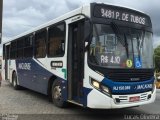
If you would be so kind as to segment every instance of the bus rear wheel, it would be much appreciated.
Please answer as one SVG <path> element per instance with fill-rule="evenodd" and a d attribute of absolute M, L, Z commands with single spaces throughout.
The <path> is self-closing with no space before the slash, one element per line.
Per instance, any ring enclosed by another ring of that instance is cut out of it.
<path fill-rule="evenodd" d="M 17 76 L 15 72 L 14 72 L 12 76 L 12 83 L 13 87 L 15 90 L 19 90 L 20 88 L 20 87 L 17 83 Z"/>
<path fill-rule="evenodd" d="M 67 102 L 65 101 L 63 101 L 62 94 L 62 89 L 60 83 L 60 81 L 59 80 L 55 80 L 52 85 L 52 89 L 51 94 L 52 92 L 51 96 L 52 94 L 52 100 L 55 105 L 56 106 L 62 108 L 67 107 Z"/>

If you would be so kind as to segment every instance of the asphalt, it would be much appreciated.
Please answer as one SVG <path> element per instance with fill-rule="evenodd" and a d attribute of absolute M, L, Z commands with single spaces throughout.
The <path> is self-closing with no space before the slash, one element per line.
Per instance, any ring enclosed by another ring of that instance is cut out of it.
<path fill-rule="evenodd" d="M 154 103 L 146 105 L 133 108 L 119 109 L 113 110 L 109 110 L 89 109 L 80 107 L 75 105 L 71 105 L 67 108 L 63 109 L 55 107 L 50 101 L 49 103 L 47 96 L 43 95 L 27 89 L 21 90 L 14 90 L 11 85 L 7 82 L 6 81 L 2 81 L 2 85 L 0 88 L 0 120 L 5 118 L 5 117 L 9 119 L 10 118 L 17 120 L 45 120 L 49 120 L 53 119 L 58 120 L 71 120 L 69 119 L 78 120 L 82 120 L 80 119 L 87 120 L 101 120 L 113 119 L 122 120 L 149 119 L 160 119 L 160 90 L 157 90 L 157 93 L 156 100 Z"/>

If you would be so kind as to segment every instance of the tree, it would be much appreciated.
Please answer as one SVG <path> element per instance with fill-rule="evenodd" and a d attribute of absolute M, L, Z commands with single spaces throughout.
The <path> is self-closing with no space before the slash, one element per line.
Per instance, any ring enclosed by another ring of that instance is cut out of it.
<path fill-rule="evenodd" d="M 155 66 L 155 70 L 158 72 L 160 72 L 160 44 L 156 49 L 155 47 L 154 54 L 154 58 Z"/>

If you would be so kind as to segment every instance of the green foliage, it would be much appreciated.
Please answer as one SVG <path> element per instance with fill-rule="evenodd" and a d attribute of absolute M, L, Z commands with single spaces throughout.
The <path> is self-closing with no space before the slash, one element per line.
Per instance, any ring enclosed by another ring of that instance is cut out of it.
<path fill-rule="evenodd" d="M 155 48 L 154 52 L 154 56 L 155 68 L 156 72 L 160 72 L 160 45 L 156 48 Z"/>

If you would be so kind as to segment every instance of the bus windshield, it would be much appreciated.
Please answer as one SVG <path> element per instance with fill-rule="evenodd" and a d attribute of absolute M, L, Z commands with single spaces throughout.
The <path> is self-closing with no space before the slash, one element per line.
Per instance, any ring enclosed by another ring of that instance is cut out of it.
<path fill-rule="evenodd" d="M 98 24 L 94 24 L 93 27 L 93 36 L 92 41 L 90 46 L 89 57 L 89 62 L 95 65 L 102 66 L 100 67 L 115 68 L 142 68 L 153 68 L 153 52 L 152 37 L 152 33 L 147 31 L 131 28 L 118 26 L 117 30 L 118 32 L 110 25 Z"/>

